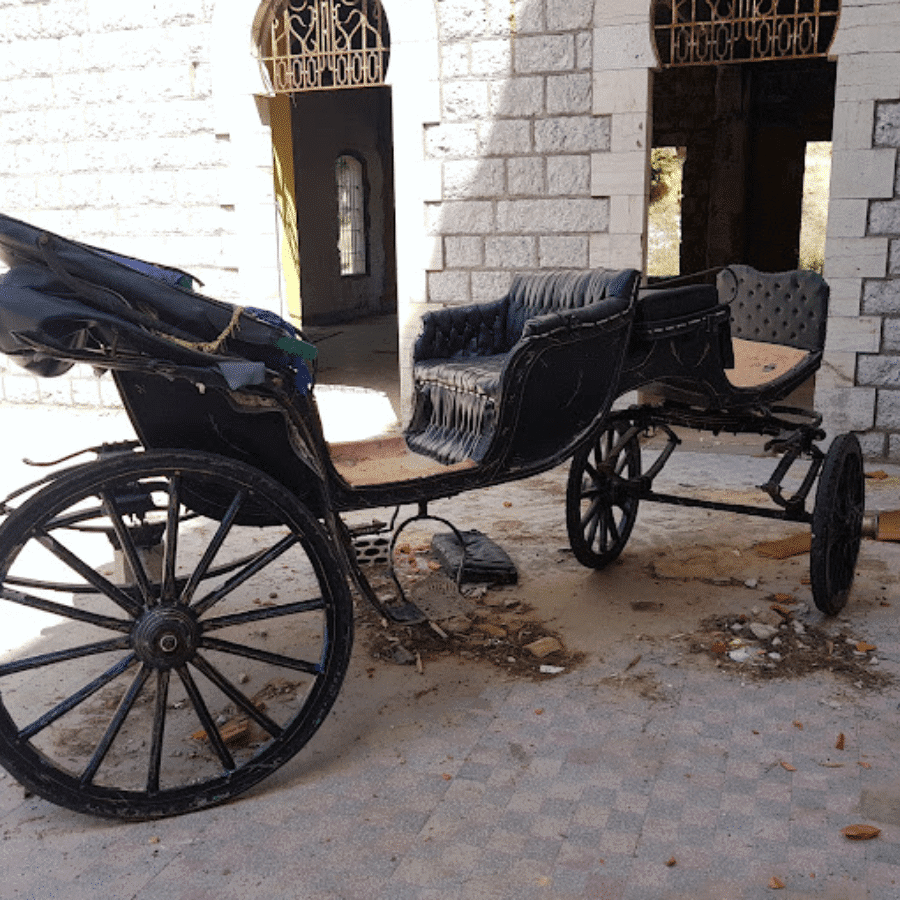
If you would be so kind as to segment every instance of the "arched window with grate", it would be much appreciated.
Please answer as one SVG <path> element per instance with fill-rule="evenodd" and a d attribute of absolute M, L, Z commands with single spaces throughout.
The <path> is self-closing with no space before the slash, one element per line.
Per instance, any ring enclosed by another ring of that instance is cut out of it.
<path fill-rule="evenodd" d="M 377 86 L 384 84 L 390 55 L 390 38 L 388 24 L 380 0 L 275 0 L 264 18 L 261 43 L 261 60 L 267 69 L 273 92 L 278 94 Z"/>
<path fill-rule="evenodd" d="M 367 269 L 366 248 L 364 173 L 362 162 L 350 155 L 342 155 L 337 159 L 335 167 L 338 207 L 338 244 L 340 263 L 341 276 L 364 275 Z"/>

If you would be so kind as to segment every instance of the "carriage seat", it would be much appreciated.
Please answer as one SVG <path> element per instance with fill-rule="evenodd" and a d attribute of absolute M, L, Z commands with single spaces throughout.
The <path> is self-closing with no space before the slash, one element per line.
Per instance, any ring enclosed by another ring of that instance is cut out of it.
<path fill-rule="evenodd" d="M 517 363 L 530 342 L 551 334 L 563 341 L 566 334 L 631 310 L 640 275 L 639 271 L 599 269 L 579 272 L 549 272 L 516 276 L 506 296 L 489 303 L 446 308 L 423 316 L 422 330 L 414 346 L 414 408 L 405 436 L 409 448 L 448 464 L 467 459 L 481 461 L 487 452 L 496 426 L 501 401 Z"/>

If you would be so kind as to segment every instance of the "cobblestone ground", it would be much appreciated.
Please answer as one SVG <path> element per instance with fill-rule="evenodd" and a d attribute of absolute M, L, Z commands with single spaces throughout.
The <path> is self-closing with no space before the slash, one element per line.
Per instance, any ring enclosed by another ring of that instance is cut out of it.
<path fill-rule="evenodd" d="M 92 819 L 27 796 L 9 775 L 0 775 L 0 860 L 3 898 L 170 900 L 313 900 L 516 900 L 580 898 L 591 900 L 807 900 L 895 900 L 900 894 L 900 766 L 897 750 L 900 681 L 874 690 L 825 671 L 788 679 L 758 680 L 742 667 L 717 667 L 708 655 L 690 653 L 683 632 L 704 613 L 745 610 L 779 590 L 809 601 L 797 567 L 772 570 L 756 586 L 659 577 L 645 562 L 674 556 L 695 543 L 747 546 L 747 517 L 646 508 L 621 566 L 611 573 L 589 573 L 556 549 L 566 545 L 561 493 L 566 472 L 457 499 L 441 509 L 462 523 L 509 535 L 514 520 L 520 538 L 502 541 L 521 568 L 520 589 L 568 642 L 588 651 L 583 665 L 543 682 L 514 678 L 478 660 L 426 659 L 423 673 L 369 657 L 362 627 L 350 674 L 334 712 L 307 748 L 250 794 L 223 807 L 162 822 L 127 824 Z M 898 545 L 865 543 L 852 601 L 833 625 L 876 644 L 879 672 L 900 679 Z M 671 461 L 673 484 L 743 490 L 758 482 L 772 462 L 744 454 L 688 453 Z M 124 434 L 117 419 L 53 411 L 53 419 L 0 409 L 2 420 L 31 456 L 48 426 L 57 436 L 87 429 L 89 442 Z M 575 629 L 566 614 L 567 590 L 592 586 L 591 614 Z M 891 478 L 887 488 L 870 492 L 869 507 L 897 508 L 900 498 Z M 877 826 L 881 834 L 869 841 L 848 841 L 841 829 L 857 822 Z M 4 486 L 24 482 L 6 445 L 2 461 Z M 551 545 L 553 570 L 542 573 L 527 560 Z M 819 613 L 807 608 L 799 616 L 809 626 L 824 624 Z"/>

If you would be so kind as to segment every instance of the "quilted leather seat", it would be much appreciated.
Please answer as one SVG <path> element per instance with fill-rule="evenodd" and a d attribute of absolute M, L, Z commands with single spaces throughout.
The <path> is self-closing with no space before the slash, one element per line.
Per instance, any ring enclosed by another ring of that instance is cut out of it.
<path fill-rule="evenodd" d="M 411 449 L 449 464 L 465 459 L 484 460 L 496 428 L 501 401 L 506 399 L 514 365 L 530 342 L 551 334 L 563 341 L 567 332 L 587 327 L 631 308 L 640 275 L 636 270 L 597 270 L 581 272 L 548 272 L 516 277 L 507 295 L 490 303 L 449 308 L 426 314 L 414 350 L 414 409 L 405 437 Z"/>

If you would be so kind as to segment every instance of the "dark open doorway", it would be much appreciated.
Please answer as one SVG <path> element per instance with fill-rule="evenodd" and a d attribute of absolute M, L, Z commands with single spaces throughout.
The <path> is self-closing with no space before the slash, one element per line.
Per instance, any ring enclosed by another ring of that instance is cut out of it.
<path fill-rule="evenodd" d="M 299 247 L 301 308 L 304 327 L 396 314 L 396 278 L 391 94 L 387 86 L 293 94 L 292 99 L 292 126 Z"/>
<path fill-rule="evenodd" d="M 653 147 L 684 147 L 681 208 L 680 272 L 688 273 L 731 263 L 745 263 L 767 272 L 798 268 L 804 183 L 808 143 L 831 141 L 836 64 L 823 58 L 709 66 L 674 67 L 662 70 L 654 78 Z"/>

